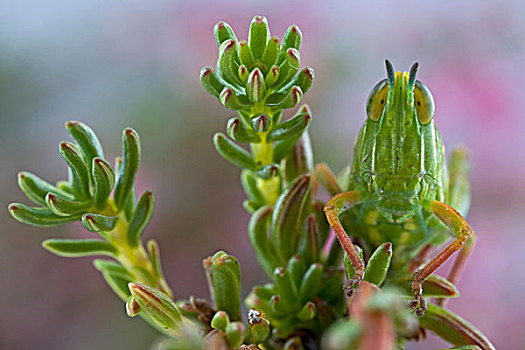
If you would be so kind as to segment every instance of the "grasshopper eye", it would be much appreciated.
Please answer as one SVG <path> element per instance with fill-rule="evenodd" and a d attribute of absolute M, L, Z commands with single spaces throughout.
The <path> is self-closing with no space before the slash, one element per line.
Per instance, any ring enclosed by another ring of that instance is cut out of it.
<path fill-rule="evenodd" d="M 431 93 L 427 87 L 422 83 L 416 80 L 414 88 L 414 104 L 419 122 L 423 125 L 430 123 L 433 118 L 435 110 L 434 100 Z"/>
<path fill-rule="evenodd" d="M 388 92 L 389 91 L 388 84 L 388 80 L 384 79 L 379 82 L 375 86 L 371 91 L 369 95 L 366 109 L 368 117 L 372 120 L 377 121 L 381 118 L 384 108 L 387 102 Z"/>

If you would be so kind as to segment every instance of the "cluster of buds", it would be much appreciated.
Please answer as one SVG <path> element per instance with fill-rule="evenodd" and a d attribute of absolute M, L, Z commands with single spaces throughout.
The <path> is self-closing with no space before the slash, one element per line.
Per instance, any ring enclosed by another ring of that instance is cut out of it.
<path fill-rule="evenodd" d="M 219 49 L 219 55 L 216 72 L 210 67 L 206 67 L 201 70 L 201 81 L 208 92 L 219 99 L 227 108 L 252 116 L 267 111 L 277 112 L 283 109 L 295 107 L 302 98 L 304 93 L 311 87 L 314 75 L 313 70 L 307 66 L 298 73 L 300 66 L 300 59 L 299 48 L 301 44 L 302 34 L 298 27 L 294 25 L 290 26 L 284 36 L 282 44 L 276 36 L 270 36 L 267 19 L 262 16 L 255 16 L 250 26 L 248 41 L 244 40 L 239 41 L 230 26 L 224 22 L 219 22 L 214 29 L 214 33 Z"/>
<path fill-rule="evenodd" d="M 307 67 L 299 71 L 300 65 L 299 49 L 302 39 L 302 34 L 298 27 L 293 25 L 288 28 L 281 43 L 277 37 L 271 37 L 266 18 L 262 16 L 255 16 L 251 22 L 248 41 L 238 40 L 230 25 L 220 21 L 213 30 L 219 49 L 219 55 L 216 72 L 210 67 L 206 67 L 201 70 L 201 81 L 206 90 L 228 108 L 237 111 L 238 116 L 232 117 L 227 123 L 227 135 L 218 132 L 214 137 L 214 144 L 220 155 L 235 165 L 243 169 L 242 182 L 248 197 L 244 205 L 246 210 L 251 213 L 265 205 L 274 205 L 281 192 L 281 186 L 287 182 L 282 176 L 283 164 L 295 146 L 300 143 L 309 163 L 305 164 L 311 168 L 311 148 L 306 130 L 311 122 L 311 110 L 304 104 L 291 119 L 282 122 L 283 110 L 295 107 L 312 84 L 314 76 L 313 70 Z M 294 172 L 290 165 L 287 179 L 291 181 L 304 172 Z M 237 144 L 237 143 L 249 144 L 250 152 Z"/>

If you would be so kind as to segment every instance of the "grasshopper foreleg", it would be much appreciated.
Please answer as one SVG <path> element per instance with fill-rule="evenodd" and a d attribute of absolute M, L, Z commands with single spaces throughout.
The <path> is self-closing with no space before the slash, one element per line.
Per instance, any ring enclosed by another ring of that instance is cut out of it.
<path fill-rule="evenodd" d="M 353 290 L 361 281 L 364 275 L 364 263 L 360 257 L 358 252 L 347 234 L 344 230 L 339 220 L 338 216 L 343 212 L 360 202 L 360 194 L 356 191 L 350 191 L 348 192 L 340 193 L 331 198 L 324 207 L 324 211 L 328 220 L 336 235 L 343 249 L 346 253 L 355 269 L 355 274 L 352 280 L 347 282 L 344 287 L 346 294 L 349 296 Z"/>
<path fill-rule="evenodd" d="M 448 259 L 452 254 L 461 249 L 470 237 L 472 236 L 473 232 L 463 217 L 454 209 L 448 205 L 434 200 L 430 205 L 430 211 L 438 217 L 455 235 L 455 239 L 441 251 L 441 252 L 422 268 L 415 273 L 412 285 L 412 289 L 415 298 L 413 306 L 414 306 L 416 315 L 422 316 L 426 309 L 426 302 L 422 295 L 422 284 L 426 278 L 430 275 Z"/>

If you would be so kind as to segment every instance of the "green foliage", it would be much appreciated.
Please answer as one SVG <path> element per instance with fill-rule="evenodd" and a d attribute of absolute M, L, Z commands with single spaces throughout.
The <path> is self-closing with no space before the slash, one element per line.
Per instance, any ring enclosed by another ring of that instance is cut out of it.
<path fill-rule="evenodd" d="M 313 342 L 327 349 L 376 349 L 374 341 L 401 349 L 407 340 L 418 335 L 418 328 L 429 330 L 461 349 L 493 349 L 492 345 L 476 328 L 448 310 L 432 304 L 422 319 L 416 319 L 407 306 L 410 296 L 412 275 L 401 274 L 391 262 L 394 248 L 390 242 L 383 243 L 371 254 L 366 254 L 370 242 L 362 241 L 365 252 L 356 246 L 365 266 L 363 281 L 359 287 L 350 290 L 352 295 L 348 300 L 343 293 L 344 279 L 351 280 L 356 276 L 356 270 L 337 242 L 330 237 L 330 226 L 323 211 L 324 202 L 315 198 L 317 187 L 312 148 L 307 131 L 313 116 L 308 106 L 302 105 L 291 118 L 283 121 L 283 111 L 296 106 L 313 83 L 314 73 L 310 67 L 300 68 L 301 31 L 296 25 L 289 26 L 282 41 L 271 35 L 266 17 L 256 16 L 251 23 L 247 40 L 239 40 L 228 23 L 220 22 L 213 29 L 219 52 L 217 68 L 204 67 L 200 76 L 203 87 L 223 105 L 239 114 L 226 121 L 226 133 L 216 133 L 213 140 L 216 149 L 222 157 L 241 169 L 241 183 L 247 198 L 242 205 L 251 216 L 247 231 L 257 260 L 268 276 L 268 283 L 254 286 L 244 302 L 248 310 L 247 316 L 241 313 L 241 270 L 237 259 L 221 250 L 202 261 L 210 292 L 210 303 L 194 296 L 175 301 L 162 272 L 159 247 L 152 239 L 143 247 L 142 236 L 153 214 L 154 194 L 147 190 L 137 198 L 134 185 L 141 158 L 140 138 L 132 128 L 125 129 L 122 136 L 122 157 L 116 158 L 114 167 L 105 158 L 100 142 L 89 127 L 77 121 L 66 122 L 66 128 L 76 143 L 61 141 L 59 150 L 69 169 L 69 179 L 53 185 L 28 172 L 20 172 L 18 178 L 19 187 L 36 206 L 14 203 L 9 205 L 10 214 L 19 221 L 37 226 L 53 226 L 80 221 L 87 230 L 98 235 L 99 239 L 49 239 L 43 242 L 44 248 L 59 256 L 72 257 L 105 255 L 112 259 L 96 259 L 93 263 L 113 290 L 126 304 L 126 312 L 131 317 L 139 316 L 167 337 L 156 346 L 160 349 L 310 349 Z M 460 293 L 450 281 L 432 274 L 424 283 L 425 295 L 443 298 L 457 297 Z M 457 170 L 463 165 L 464 153 L 456 152 L 452 163 Z M 326 186 L 330 193 L 338 193 L 340 182 L 334 180 Z M 453 190 L 459 193 L 468 192 L 468 181 L 462 178 L 463 182 Z M 469 203 L 460 203 L 461 208 L 467 208 Z"/>
<path fill-rule="evenodd" d="M 98 234 L 101 239 L 49 239 L 43 242 L 44 248 L 57 255 L 67 257 L 106 255 L 117 260 L 110 265 L 99 263 L 95 265 L 121 298 L 126 299 L 128 294 L 127 283 L 132 281 L 149 284 L 171 296 L 171 291 L 166 283 L 159 265 L 158 247 L 147 252 L 140 243 L 142 232 L 151 218 L 153 210 L 153 194 L 147 190 L 136 204 L 134 201 L 134 180 L 140 160 L 140 146 L 138 134 L 130 128 L 123 131 L 123 161 L 116 172 L 108 161 L 104 159 L 101 145 L 91 128 L 80 122 L 71 121 L 66 123 L 66 128 L 76 143 L 64 141 L 60 143 L 59 150 L 69 169 L 69 181 L 61 181 L 54 186 L 27 172 L 20 172 L 19 177 L 19 185 L 29 199 L 39 206 L 31 207 L 18 203 L 9 204 L 9 209 L 12 216 L 22 222 L 38 226 L 55 226 L 80 220 L 87 230 Z M 121 273 L 116 273 L 116 266 Z"/>

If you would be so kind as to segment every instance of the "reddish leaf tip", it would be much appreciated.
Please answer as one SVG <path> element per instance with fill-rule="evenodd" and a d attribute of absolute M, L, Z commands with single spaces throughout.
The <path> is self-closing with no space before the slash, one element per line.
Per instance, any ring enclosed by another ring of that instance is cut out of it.
<path fill-rule="evenodd" d="M 201 77 L 204 77 L 210 74 L 212 70 L 212 68 L 210 67 L 205 67 L 201 69 Z"/>
<path fill-rule="evenodd" d="M 289 56 L 296 60 L 299 60 L 300 55 L 299 51 L 294 48 L 288 48 L 286 52 Z"/>
<path fill-rule="evenodd" d="M 309 123 L 311 119 L 311 116 L 308 114 L 307 113 L 304 117 L 305 125 Z"/>
<path fill-rule="evenodd" d="M 235 40 L 231 39 L 228 39 L 230 40 L 226 40 L 223 44 L 225 45 L 225 50 L 226 50 L 230 49 L 234 47 L 236 43 Z M 225 43 L 227 44 L 224 44 Z"/>
<path fill-rule="evenodd" d="M 67 121 L 69 122 L 65 122 L 67 123 L 65 124 L 67 128 L 79 125 L 80 124 L 82 124 L 78 121 Z"/>

